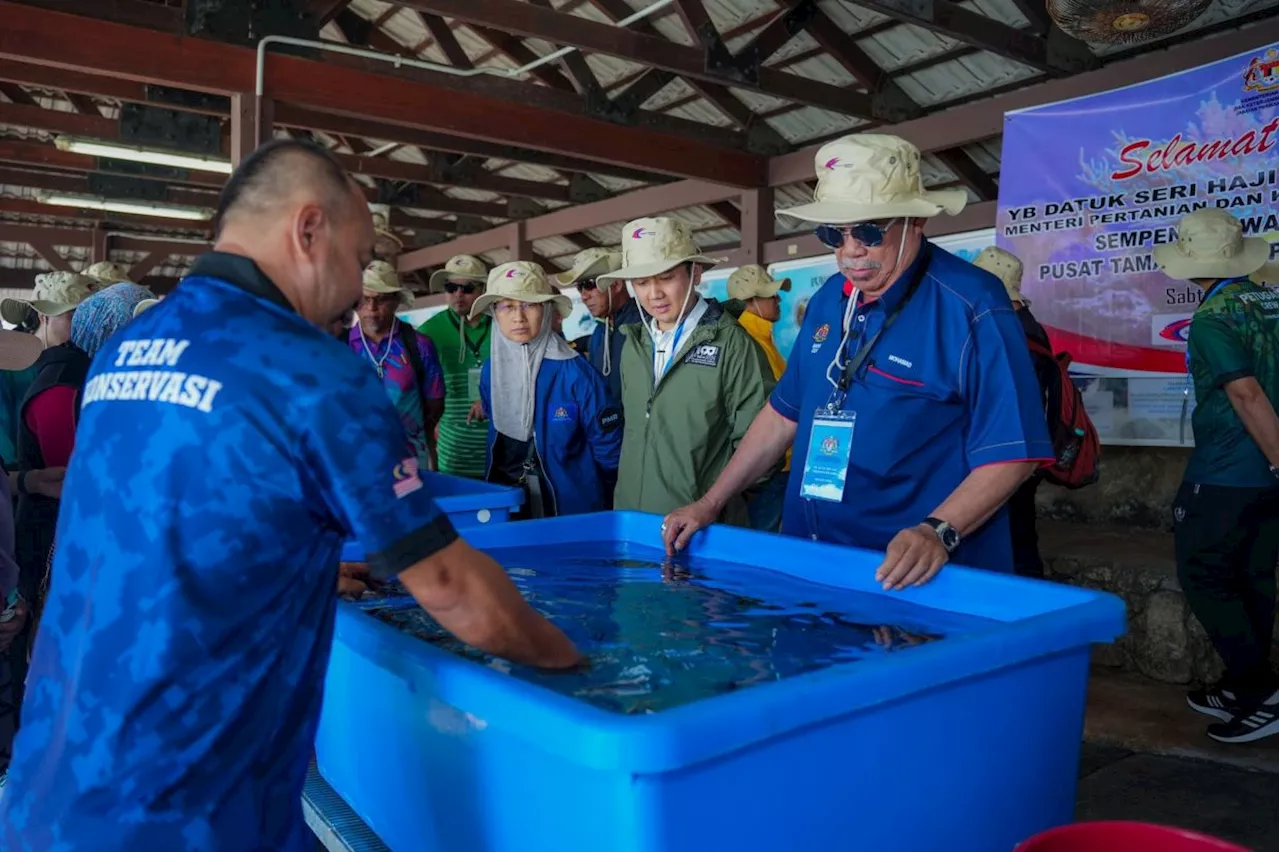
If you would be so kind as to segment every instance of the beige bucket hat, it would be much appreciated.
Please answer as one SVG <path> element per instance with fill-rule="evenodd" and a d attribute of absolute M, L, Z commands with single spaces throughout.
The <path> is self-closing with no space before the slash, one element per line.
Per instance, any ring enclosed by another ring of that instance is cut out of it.
<path fill-rule="evenodd" d="M 723 258 L 711 258 L 700 253 L 688 225 L 680 220 L 668 217 L 645 217 L 628 222 L 622 229 L 622 266 L 615 271 L 597 276 L 597 281 L 624 280 L 639 280 L 662 274 L 682 264 L 693 262 L 708 268 L 722 262 Z"/>
<path fill-rule="evenodd" d="M 1032 301 L 1021 293 L 1021 284 L 1024 272 L 1024 266 L 1020 259 L 1006 250 L 994 246 L 990 246 L 982 250 L 972 263 L 977 267 L 991 273 L 1001 281 L 1011 301 L 1018 302 L 1030 306 Z"/>
<path fill-rule="evenodd" d="M 381 256 L 397 255 L 403 248 L 403 240 L 391 230 L 390 223 L 391 207 L 387 205 L 370 203 L 368 206 L 372 217 L 376 240 L 375 245 L 375 253 Z"/>
<path fill-rule="evenodd" d="M 364 291 L 380 294 L 399 294 L 401 308 L 407 308 L 412 307 L 414 300 L 411 290 L 403 286 L 396 268 L 386 261 L 376 260 L 369 264 L 363 272 L 362 283 Z"/>
<path fill-rule="evenodd" d="M 44 316 L 53 317 L 73 311 L 78 305 L 90 296 L 99 284 L 98 280 L 72 272 L 56 271 L 36 275 L 32 299 L 24 300 L 7 298 L 0 301 L 0 317 L 14 325 L 19 325 L 25 316 L 28 306 Z"/>
<path fill-rule="evenodd" d="M 622 265 L 622 251 L 617 248 L 594 247 L 583 250 L 575 254 L 571 269 L 552 276 L 550 280 L 553 285 L 562 289 L 574 288 L 580 281 L 599 277 L 619 270 Z"/>
<path fill-rule="evenodd" d="M 429 287 L 432 292 L 439 292 L 449 280 L 457 280 L 484 285 L 487 279 L 488 271 L 483 261 L 476 257 L 468 255 L 458 255 L 449 258 L 444 267 L 432 273 L 429 279 Z"/>
<path fill-rule="evenodd" d="M 159 298 L 152 299 L 145 299 L 139 302 L 133 309 L 133 317 L 136 318 L 144 312 L 158 304 L 162 300 Z"/>
<path fill-rule="evenodd" d="M 925 190 L 921 180 L 919 150 L 908 141 L 893 135 L 864 133 L 846 136 L 822 146 L 815 155 L 815 174 L 818 180 L 813 202 L 778 212 L 777 216 L 785 216 L 812 223 L 835 225 L 904 217 L 929 218 L 944 213 L 956 216 L 968 202 L 964 190 Z"/>
<path fill-rule="evenodd" d="M 779 291 L 791 291 L 791 282 L 789 278 L 774 280 L 763 267 L 758 265 L 748 265 L 735 270 L 730 276 L 727 283 L 727 292 L 730 299 L 746 301 L 752 298 L 773 298 Z"/>
<path fill-rule="evenodd" d="M 135 283 L 129 278 L 126 270 L 119 264 L 108 261 L 100 261 L 91 265 L 83 270 L 82 274 L 99 282 L 98 287 L 103 287 L 118 283 Z"/>
<path fill-rule="evenodd" d="M 534 262 L 517 261 L 502 264 L 494 268 L 489 274 L 485 293 L 477 298 L 473 304 L 470 314 L 471 320 L 479 317 L 501 300 L 508 299 L 535 304 L 552 302 L 563 318 L 567 318 L 573 311 L 573 304 L 569 298 L 554 291 L 542 267 Z"/>
<path fill-rule="evenodd" d="M 1270 245 L 1265 239 L 1258 237 L 1244 238 L 1240 221 L 1229 213 L 1213 208 L 1205 208 L 1186 214 L 1176 224 L 1177 241 L 1156 246 L 1153 252 L 1153 259 L 1168 277 L 1178 280 L 1205 278 L 1220 279 L 1252 275 L 1270 260 Z"/>

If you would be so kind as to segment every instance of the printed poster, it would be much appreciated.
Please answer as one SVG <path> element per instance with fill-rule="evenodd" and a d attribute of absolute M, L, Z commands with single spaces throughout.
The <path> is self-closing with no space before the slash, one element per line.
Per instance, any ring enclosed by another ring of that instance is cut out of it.
<path fill-rule="evenodd" d="M 1176 220 L 1194 209 L 1214 206 L 1241 218 L 1246 236 L 1260 235 L 1272 242 L 1272 260 L 1276 259 L 1277 215 L 1277 48 L 1272 46 L 1138 85 L 1006 114 L 995 243 L 1019 256 L 1027 267 L 1022 289 L 1058 349 L 1071 352 L 1083 384 L 1101 434 L 1109 443 L 1190 444 L 1188 416 L 1194 401 L 1185 398 L 1185 345 L 1191 316 L 1204 294 L 1200 287 L 1168 278 L 1154 265 L 1153 247 L 1176 240 Z"/>

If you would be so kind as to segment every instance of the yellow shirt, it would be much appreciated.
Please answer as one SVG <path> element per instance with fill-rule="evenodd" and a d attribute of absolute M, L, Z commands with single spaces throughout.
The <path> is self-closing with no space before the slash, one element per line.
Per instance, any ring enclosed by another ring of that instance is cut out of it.
<path fill-rule="evenodd" d="M 786 363 L 773 341 L 772 337 L 773 323 L 766 320 L 748 311 L 744 310 L 738 321 L 761 348 L 766 356 L 775 381 L 780 379 L 785 369 Z M 791 467 L 791 451 L 788 449 L 783 471 L 789 471 Z"/>

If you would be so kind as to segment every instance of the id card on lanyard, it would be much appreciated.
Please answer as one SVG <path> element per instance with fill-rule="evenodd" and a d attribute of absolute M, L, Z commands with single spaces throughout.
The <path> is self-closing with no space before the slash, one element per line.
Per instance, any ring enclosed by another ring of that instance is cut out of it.
<path fill-rule="evenodd" d="M 843 409 L 843 404 L 854 378 L 878 341 L 903 311 L 918 287 L 923 269 L 911 280 L 902 299 L 886 317 L 879 330 L 847 360 L 826 406 L 817 410 L 814 414 L 801 482 L 800 493 L 802 498 L 838 503 L 842 502 L 852 450 L 856 411 Z M 849 297 L 856 300 L 859 296 L 855 290 Z M 841 345 L 843 351 L 845 344 L 843 339 Z"/>

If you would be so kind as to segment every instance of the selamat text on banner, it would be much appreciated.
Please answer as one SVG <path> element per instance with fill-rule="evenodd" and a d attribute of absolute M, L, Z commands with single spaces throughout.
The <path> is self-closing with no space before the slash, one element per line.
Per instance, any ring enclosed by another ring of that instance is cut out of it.
<path fill-rule="evenodd" d="M 1129 436 L 1163 441 L 1181 398 L 1179 373 L 1183 375 L 1186 328 L 1203 292 L 1194 285 L 1169 279 L 1157 269 L 1150 254 L 1155 245 L 1176 240 L 1175 223 L 1196 207 L 1216 206 L 1241 218 L 1247 235 L 1267 236 L 1276 255 L 1277 52 L 1274 46 L 1126 88 L 1006 114 L 995 241 L 1021 258 L 1025 266 L 1023 290 L 1059 350 L 1068 350 L 1084 373 L 1135 380 L 1109 383 L 1117 411 L 1100 418 L 1127 427 L 1143 407 L 1151 422 L 1132 425 L 1149 433 Z"/>

